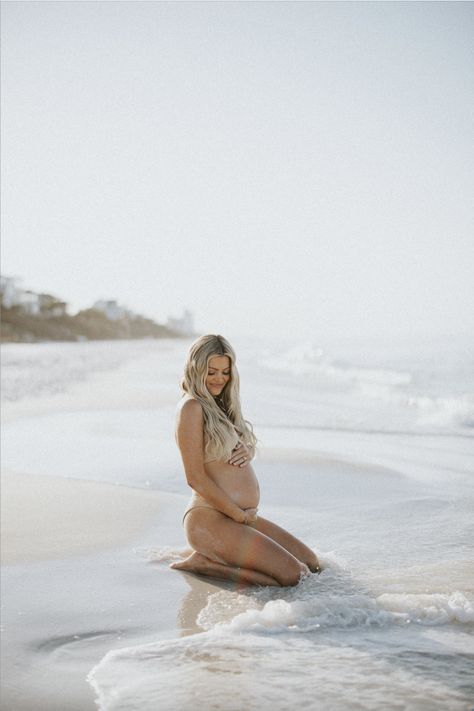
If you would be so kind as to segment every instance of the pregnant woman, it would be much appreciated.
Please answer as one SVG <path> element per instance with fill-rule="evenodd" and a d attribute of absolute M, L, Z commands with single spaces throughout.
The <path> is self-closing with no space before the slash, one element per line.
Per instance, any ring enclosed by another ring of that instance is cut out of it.
<path fill-rule="evenodd" d="M 318 560 L 313 551 L 281 527 L 258 515 L 259 487 L 251 462 L 255 452 L 256 439 L 251 425 L 242 417 L 239 392 L 239 379 L 234 351 L 226 339 L 218 335 L 207 335 L 199 338 L 190 347 L 182 383 L 183 395 L 178 407 L 176 437 L 183 461 L 187 481 L 193 492 L 183 520 L 186 536 L 194 552 L 185 560 L 171 564 L 172 568 L 198 573 L 218 578 L 261 585 L 280 586 L 296 585 L 303 575 L 320 571 Z"/>

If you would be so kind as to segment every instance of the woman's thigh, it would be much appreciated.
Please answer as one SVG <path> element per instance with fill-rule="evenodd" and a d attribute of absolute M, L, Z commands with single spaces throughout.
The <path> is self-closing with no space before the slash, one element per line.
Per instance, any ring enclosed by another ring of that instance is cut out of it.
<path fill-rule="evenodd" d="M 260 571 L 275 578 L 282 585 L 294 585 L 298 582 L 302 572 L 307 572 L 307 568 L 295 556 L 276 541 L 255 528 L 238 523 L 216 510 L 203 508 L 196 508 L 188 513 L 185 520 L 185 530 L 190 545 L 198 552 L 215 561 L 229 565 Z"/>
<path fill-rule="evenodd" d="M 258 516 L 255 528 L 259 531 L 279 544 L 299 560 L 309 566 L 311 570 L 319 565 L 317 557 L 313 551 L 301 541 L 284 529 L 265 518 Z"/>

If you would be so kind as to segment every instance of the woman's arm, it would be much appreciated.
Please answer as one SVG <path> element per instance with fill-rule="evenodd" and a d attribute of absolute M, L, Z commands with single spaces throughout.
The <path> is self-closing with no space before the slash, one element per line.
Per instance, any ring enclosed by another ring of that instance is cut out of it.
<path fill-rule="evenodd" d="M 205 470 L 203 454 L 204 448 L 204 420 L 201 405 L 195 400 L 189 399 L 182 406 L 178 415 L 177 428 L 177 441 L 181 454 L 188 484 L 204 498 L 217 509 L 237 522 L 242 523 L 247 523 L 249 519 L 248 514 L 236 504 L 232 500 L 208 475 Z"/>

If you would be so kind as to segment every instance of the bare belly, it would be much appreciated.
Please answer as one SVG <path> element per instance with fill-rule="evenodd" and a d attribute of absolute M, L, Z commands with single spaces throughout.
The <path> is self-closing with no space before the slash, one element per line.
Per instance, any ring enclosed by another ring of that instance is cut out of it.
<path fill-rule="evenodd" d="M 217 460 L 205 463 L 205 470 L 214 482 L 241 508 L 254 508 L 258 506 L 260 497 L 260 493 L 258 481 L 252 466 L 250 463 L 241 468 L 222 461 Z"/>

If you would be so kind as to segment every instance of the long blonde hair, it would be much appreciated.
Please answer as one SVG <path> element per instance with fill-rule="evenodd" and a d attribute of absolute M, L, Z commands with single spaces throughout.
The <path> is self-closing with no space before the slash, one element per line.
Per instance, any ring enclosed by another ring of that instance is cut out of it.
<path fill-rule="evenodd" d="M 205 454 L 210 457 L 218 459 L 228 459 L 231 455 L 232 449 L 235 444 L 236 430 L 241 438 L 245 443 L 255 447 L 257 442 L 251 423 L 243 419 L 241 410 L 239 388 L 240 384 L 238 371 L 236 365 L 236 356 L 232 347 L 224 337 L 210 334 L 202 336 L 195 340 L 190 347 L 181 384 L 183 396 L 187 395 L 197 400 L 202 406 L 204 418 L 204 430 Z M 220 395 L 215 398 L 209 391 L 205 383 L 208 372 L 209 360 L 215 356 L 228 356 L 231 364 L 230 368 L 231 374 L 230 379 Z"/>

